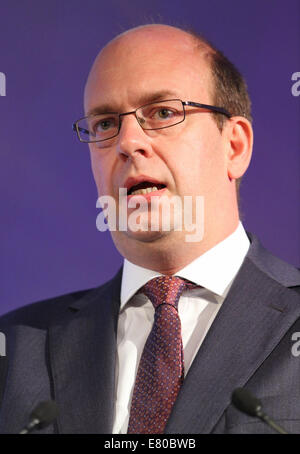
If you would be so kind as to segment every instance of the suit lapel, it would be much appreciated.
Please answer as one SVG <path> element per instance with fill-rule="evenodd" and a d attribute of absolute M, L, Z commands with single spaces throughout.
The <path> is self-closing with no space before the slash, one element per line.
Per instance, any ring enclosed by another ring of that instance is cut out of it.
<path fill-rule="evenodd" d="M 278 343 L 289 328 L 300 315 L 300 299 L 298 294 L 292 290 L 285 287 L 257 266 L 252 258 L 253 250 L 246 258 L 235 280 L 188 373 L 174 407 L 166 428 L 166 433 L 208 433 L 212 431 L 214 426 L 230 402 L 231 393 L 237 387 L 242 387 L 254 373 Z M 300 284 L 298 272 L 298 286 Z M 255 242 L 254 251 L 257 246 Z"/>
<path fill-rule="evenodd" d="M 52 372 L 54 394 L 58 407 L 62 409 L 57 421 L 59 433 L 110 433 L 112 429 L 113 417 L 115 364 L 117 324 L 120 301 L 121 269 L 114 279 L 101 288 L 90 292 L 86 296 L 69 307 L 70 313 L 65 321 L 60 321 L 49 330 L 49 343 L 50 365 Z"/>

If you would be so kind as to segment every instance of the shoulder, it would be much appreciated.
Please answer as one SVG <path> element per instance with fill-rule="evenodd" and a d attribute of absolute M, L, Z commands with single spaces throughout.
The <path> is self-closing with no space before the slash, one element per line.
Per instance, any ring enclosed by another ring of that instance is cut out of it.
<path fill-rule="evenodd" d="M 106 292 L 116 288 L 120 285 L 121 280 L 122 268 L 113 278 L 98 287 L 82 290 L 61 295 L 32 303 L 7 313 L 0 317 L 0 331 L 5 330 L 6 327 L 17 325 L 22 325 L 44 330 L 57 321 L 62 321 L 70 316 L 70 312 L 75 312 L 80 308 L 84 307 L 100 299 Z"/>
<path fill-rule="evenodd" d="M 10 325 L 22 324 L 23 325 L 30 325 L 34 327 L 44 329 L 54 320 L 61 317 L 71 304 L 87 295 L 94 289 L 85 289 L 87 290 L 78 291 L 39 301 L 23 306 L 7 313 L 0 317 L 0 328 Z"/>
<path fill-rule="evenodd" d="M 300 269 L 294 266 L 274 255 L 263 246 L 259 240 L 253 233 L 247 232 L 247 234 L 251 243 L 246 258 L 250 260 L 260 271 L 283 286 L 289 288 L 293 288 L 296 290 L 300 291 Z"/>

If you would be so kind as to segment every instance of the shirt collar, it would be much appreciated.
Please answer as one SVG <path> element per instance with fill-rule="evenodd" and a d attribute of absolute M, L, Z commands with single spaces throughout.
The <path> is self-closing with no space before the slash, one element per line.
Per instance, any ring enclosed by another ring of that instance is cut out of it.
<path fill-rule="evenodd" d="M 225 239 L 187 265 L 182 269 L 178 271 L 175 275 L 189 280 L 224 298 L 228 291 L 232 282 L 240 268 L 250 246 L 250 242 L 241 222 L 239 222 L 238 226 L 234 232 Z M 161 273 L 141 267 L 132 263 L 126 259 L 124 261 L 121 289 L 121 309 L 138 290 L 150 280 L 155 277 L 161 276 Z"/>

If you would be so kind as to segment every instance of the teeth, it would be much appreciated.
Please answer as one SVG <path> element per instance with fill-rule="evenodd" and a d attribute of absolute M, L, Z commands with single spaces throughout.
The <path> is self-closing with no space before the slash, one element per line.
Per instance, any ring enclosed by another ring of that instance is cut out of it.
<path fill-rule="evenodd" d="M 153 192 L 158 190 L 158 188 L 154 186 L 155 187 L 144 188 L 146 189 L 140 189 L 132 192 L 131 195 L 135 195 L 142 194 L 144 195 L 148 193 Z"/>

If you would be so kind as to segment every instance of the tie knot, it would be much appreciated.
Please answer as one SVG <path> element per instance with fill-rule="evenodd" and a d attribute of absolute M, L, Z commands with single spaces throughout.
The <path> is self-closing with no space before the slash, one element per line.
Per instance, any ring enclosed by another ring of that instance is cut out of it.
<path fill-rule="evenodd" d="M 169 304 L 173 306 L 177 309 L 179 299 L 183 291 L 188 288 L 194 288 L 198 286 L 182 278 L 175 276 L 159 276 L 161 277 L 154 278 L 144 285 L 140 290 L 140 292 L 145 294 L 151 301 L 155 309 L 162 304 Z"/>

